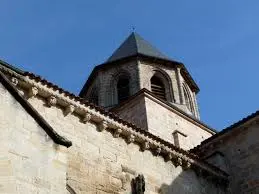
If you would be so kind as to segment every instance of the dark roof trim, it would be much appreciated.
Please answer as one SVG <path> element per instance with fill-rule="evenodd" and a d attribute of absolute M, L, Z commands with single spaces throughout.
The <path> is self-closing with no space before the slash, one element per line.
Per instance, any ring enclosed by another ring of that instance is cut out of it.
<path fill-rule="evenodd" d="M 24 74 L 24 70 L 23 72 L 22 70 L 11 65 L 4 61 L 0 60 L 0 66 L 3 66 L 9 69 L 10 69 L 15 72 L 22 75 Z"/>
<path fill-rule="evenodd" d="M 183 69 L 182 73 L 185 78 L 187 78 L 187 82 L 190 86 L 191 89 L 197 93 L 198 93 L 200 89 L 191 76 L 185 67 L 184 64 L 176 61 L 168 60 L 151 56 L 140 54 L 136 54 L 131 56 L 130 56 L 114 61 L 108 62 L 95 66 L 95 67 L 90 75 L 87 80 L 79 94 L 81 97 L 85 94 L 86 91 L 90 86 L 97 74 L 100 69 L 103 69 L 108 68 L 116 64 L 117 65 L 136 60 L 143 60 L 160 63 L 167 65 L 179 65 Z"/>
<path fill-rule="evenodd" d="M 56 143 L 64 146 L 69 147 L 72 145 L 72 142 L 66 139 L 66 138 L 59 135 L 46 121 L 27 101 L 27 100 L 24 99 L 19 92 L 5 76 L 0 70 L 0 81 L 3 85 L 11 94 L 22 106 L 34 119 L 45 131 L 53 140 Z"/>
<path fill-rule="evenodd" d="M 218 133 L 205 140 L 202 142 L 201 143 L 201 144 L 197 146 L 190 151 L 195 152 L 198 150 L 204 145 L 208 143 L 209 143 L 217 138 L 222 136 L 228 133 L 230 133 L 234 130 L 241 125 L 245 124 L 245 123 L 254 118 L 258 116 L 259 116 L 259 110 L 246 117 L 235 123 L 224 129 Z"/>
<path fill-rule="evenodd" d="M 174 105 L 168 102 L 161 99 L 156 96 L 150 91 L 145 88 L 142 89 L 117 106 L 111 109 L 110 111 L 112 111 L 116 112 L 116 109 L 118 109 L 129 102 L 130 101 L 134 100 L 133 99 L 141 94 L 146 93 L 148 94 L 157 100 L 158 100 L 163 103 L 179 112 L 190 119 L 194 122 L 199 123 L 197 124 L 201 125 L 206 128 L 212 132 L 215 132 L 212 134 L 219 133 L 216 130 L 210 127 L 204 123 L 198 120 L 194 117 L 186 113 L 185 112 Z"/>

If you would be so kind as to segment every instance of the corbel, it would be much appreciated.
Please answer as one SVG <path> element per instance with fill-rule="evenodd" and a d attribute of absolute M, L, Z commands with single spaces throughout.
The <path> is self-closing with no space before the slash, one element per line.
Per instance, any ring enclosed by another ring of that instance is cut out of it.
<path fill-rule="evenodd" d="M 118 138 L 122 132 L 122 129 L 120 128 L 116 128 L 114 131 L 113 136 L 116 138 Z"/>
<path fill-rule="evenodd" d="M 191 163 L 187 160 L 184 160 L 183 165 L 184 169 L 186 170 L 190 168 L 191 167 Z"/>
<path fill-rule="evenodd" d="M 158 147 L 156 147 L 155 151 L 155 155 L 159 155 L 161 153 L 162 149 L 159 145 Z"/>
<path fill-rule="evenodd" d="M 85 124 L 86 123 L 90 121 L 92 117 L 92 114 L 91 114 L 87 112 L 84 116 L 82 120 Z"/>
<path fill-rule="evenodd" d="M 38 88 L 34 86 L 32 86 L 29 90 L 28 94 L 28 98 L 30 98 L 36 96 L 38 93 Z"/>
<path fill-rule="evenodd" d="M 173 156 L 173 154 L 169 152 L 166 157 L 166 161 L 167 159 L 168 161 L 172 160 Z"/>
<path fill-rule="evenodd" d="M 108 128 L 108 124 L 106 120 L 105 120 L 101 121 L 101 122 L 99 126 L 99 131 L 101 132 L 107 129 Z"/>
<path fill-rule="evenodd" d="M 18 84 L 18 79 L 16 77 L 12 77 L 11 80 L 12 84 L 15 86 L 19 85 Z"/>
<path fill-rule="evenodd" d="M 65 116 L 66 116 L 74 112 L 75 108 L 75 106 L 73 105 L 68 105 L 66 108 L 64 114 L 65 112 Z"/>
<path fill-rule="evenodd" d="M 181 167 L 182 165 L 182 159 L 179 157 L 177 157 L 174 159 L 174 163 L 176 167 L 180 165 Z"/>
<path fill-rule="evenodd" d="M 129 144 L 135 141 L 135 135 L 131 134 L 127 137 L 127 143 Z"/>
<path fill-rule="evenodd" d="M 150 148 L 150 145 L 148 141 L 144 141 L 141 146 L 141 150 L 144 151 Z"/>
<path fill-rule="evenodd" d="M 56 105 L 57 101 L 57 98 L 54 96 L 50 96 L 48 99 L 48 104 L 50 107 Z"/>

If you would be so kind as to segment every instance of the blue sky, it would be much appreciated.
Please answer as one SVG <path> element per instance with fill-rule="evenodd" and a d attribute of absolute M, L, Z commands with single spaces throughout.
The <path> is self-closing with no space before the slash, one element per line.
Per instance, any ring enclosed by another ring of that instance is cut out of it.
<path fill-rule="evenodd" d="M 71 1 L 65 0 L 46 0 L 42 1 L 28 0 L 19 1 L 1 0 L 0 5 L 1 9 L 0 14 L 0 58 L 25 70 L 38 74 L 47 79 L 72 92 L 77 94 L 94 66 L 105 61 L 127 36 L 131 33 L 133 25 L 139 34 L 158 48 L 164 53 L 174 59 L 183 62 L 201 89 L 198 98 L 202 121 L 219 130 L 224 128 L 257 110 L 259 105 L 257 84 L 259 80 L 258 72 L 259 68 L 259 0 L 246 1 L 240 0 L 219 0 L 215 1 L 203 0 L 192 1 L 188 0 L 175 1 L 169 0 L 160 1 L 154 0 L 131 1 L 113 0 L 106 1 L 94 0 L 90 1 L 80 0 Z"/>

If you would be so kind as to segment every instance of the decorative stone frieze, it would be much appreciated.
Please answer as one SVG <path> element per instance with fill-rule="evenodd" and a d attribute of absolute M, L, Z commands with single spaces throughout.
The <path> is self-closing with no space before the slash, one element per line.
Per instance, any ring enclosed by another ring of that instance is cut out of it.
<path fill-rule="evenodd" d="M 120 128 L 116 128 L 114 131 L 113 136 L 116 138 L 118 138 L 122 132 L 122 129 Z"/>
<path fill-rule="evenodd" d="M 104 120 L 100 123 L 99 128 L 100 133 L 101 132 L 107 129 L 108 127 L 108 122 L 105 120 Z"/>
<path fill-rule="evenodd" d="M 18 79 L 16 77 L 12 77 L 11 80 L 12 84 L 15 86 L 19 85 L 18 84 Z"/>
<path fill-rule="evenodd" d="M 127 137 L 127 143 L 129 144 L 134 142 L 135 140 L 135 135 L 131 134 Z"/>
<path fill-rule="evenodd" d="M 94 115 L 94 119 L 97 118 L 100 120 L 95 122 L 100 122 L 98 130 L 101 131 L 107 129 L 109 122 L 109 126 L 113 126 L 117 129 L 114 132 L 114 137 L 126 137 L 127 143 L 132 143 L 136 141 L 141 145 L 141 149 L 144 150 L 149 149 L 151 144 L 154 151 L 158 156 L 162 152 L 164 153 L 160 155 L 165 155 L 166 159 L 172 160 L 175 164 L 179 165 L 183 165 L 192 167 L 192 168 L 198 164 L 192 165 L 194 163 L 199 163 L 198 168 L 202 170 L 208 171 L 217 176 L 222 177 L 222 172 L 218 172 L 217 170 L 212 170 L 208 165 L 203 163 L 197 159 L 197 160 L 188 154 L 181 151 L 175 150 L 171 147 L 161 142 L 158 143 L 151 137 L 145 134 L 139 132 L 125 124 L 117 120 L 112 117 L 108 116 L 98 109 L 97 108 L 89 107 L 87 104 L 81 103 L 79 99 L 78 101 L 76 96 L 72 97 L 67 95 L 67 94 L 54 91 L 52 87 L 47 86 L 46 84 L 39 81 L 35 81 L 33 77 L 17 75 L 17 81 L 24 82 L 21 85 L 21 87 L 26 84 L 25 90 L 30 93 L 32 93 L 28 95 L 34 96 L 38 94 L 38 90 L 42 91 L 39 95 L 45 99 L 47 95 L 47 106 L 53 106 L 57 103 L 68 104 L 68 106 L 65 110 L 71 113 L 74 111 L 76 111 L 84 123 L 89 122 Z M 183 163 L 182 157 L 183 155 L 190 159 L 188 163 Z M 32 88 L 28 91 L 27 87 L 31 87 Z M 11 82 L 18 84 L 15 80 Z M 85 115 L 82 115 L 82 112 L 85 112 Z M 159 143 L 162 144 L 158 147 Z M 77 107 L 75 109 L 71 107 Z"/>
<path fill-rule="evenodd" d="M 38 93 L 38 88 L 34 86 L 32 86 L 29 90 L 28 94 L 28 98 L 30 98 L 36 96 Z"/>
<path fill-rule="evenodd" d="M 92 117 L 92 114 L 91 114 L 87 112 L 82 119 L 83 122 L 86 123 L 90 121 Z"/>
<path fill-rule="evenodd" d="M 66 116 L 74 112 L 75 108 L 76 107 L 72 105 L 68 105 L 65 110 L 64 112 L 65 116 Z"/>
<path fill-rule="evenodd" d="M 48 102 L 48 106 L 51 106 L 49 107 L 56 105 L 57 101 L 57 98 L 54 96 L 50 96 L 48 99 L 47 104 Z"/>

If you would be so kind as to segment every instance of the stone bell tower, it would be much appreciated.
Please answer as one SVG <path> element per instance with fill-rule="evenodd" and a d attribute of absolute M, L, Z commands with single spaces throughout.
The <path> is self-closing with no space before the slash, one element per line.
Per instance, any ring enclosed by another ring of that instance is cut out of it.
<path fill-rule="evenodd" d="M 143 130 L 147 130 L 159 137 L 180 147 L 188 149 L 199 144 L 201 141 L 215 133 L 213 130 L 199 121 L 199 113 L 196 99 L 196 95 L 199 91 L 199 89 L 184 65 L 166 56 L 136 33 L 132 33 L 108 59 L 107 61 L 102 64 L 95 67 L 80 93 L 80 96 L 110 111 L 117 113 L 121 118 L 138 126 Z"/>
<path fill-rule="evenodd" d="M 140 36 L 140 35 L 134 32 L 130 35 L 112 55 L 107 61 L 100 65 L 96 66 L 80 93 L 80 96 L 85 98 L 96 104 L 108 109 L 115 107 L 142 89 L 145 88 L 151 92 L 160 99 L 174 105 L 188 114 L 198 119 L 199 119 L 199 113 L 196 99 L 196 95 L 200 90 L 185 67 L 182 63 L 173 60 L 163 54 Z"/>

